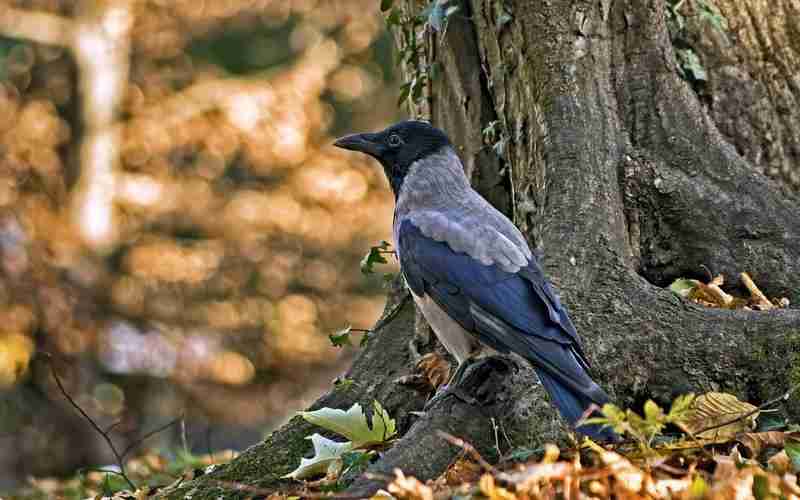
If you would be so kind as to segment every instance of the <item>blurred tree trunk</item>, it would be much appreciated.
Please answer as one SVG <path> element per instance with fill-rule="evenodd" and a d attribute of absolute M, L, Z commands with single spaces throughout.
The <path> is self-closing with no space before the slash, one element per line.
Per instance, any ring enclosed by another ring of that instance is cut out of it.
<path fill-rule="evenodd" d="M 683 301 L 664 288 L 678 276 L 706 279 L 707 269 L 735 283 L 740 272 L 749 272 L 769 297 L 788 297 L 793 305 L 800 303 L 800 198 L 788 188 L 799 164 L 798 117 L 798 40 L 785 34 L 800 22 L 797 0 L 779 1 L 784 17 L 767 21 L 765 1 L 720 2 L 728 24 L 724 41 L 708 42 L 710 26 L 689 37 L 707 75 L 692 86 L 680 78 L 663 0 L 576 1 L 472 0 L 451 15 L 444 35 L 427 31 L 421 67 L 435 61 L 441 65 L 419 109 L 452 135 L 475 186 L 509 215 L 544 254 L 543 263 L 570 312 L 594 366 L 597 379 L 621 406 L 633 406 L 650 397 L 664 404 L 681 392 L 728 391 L 755 403 L 775 397 L 800 380 L 800 312 L 795 308 L 769 312 L 709 309 Z M 514 447 L 535 447 L 564 435 L 559 421 L 526 366 L 511 374 L 498 370 L 474 374 L 466 386 L 475 394 L 477 405 L 447 398 L 416 420 L 407 411 L 421 408 L 424 399 L 394 381 L 414 368 L 408 342 L 424 339 L 425 328 L 412 329 L 408 304 L 400 315 L 378 330 L 348 375 L 356 382 L 346 391 L 333 390 L 313 406 L 346 406 L 378 397 L 401 422 L 404 436 L 370 470 L 389 475 L 396 466 L 424 480 L 439 475 L 460 451 L 437 437 L 438 428 L 467 439 L 490 457 Z M 278 478 L 296 466 L 311 445 L 301 439 L 314 431 L 297 418 L 230 464 L 171 493 L 175 499 L 193 489 L 195 498 L 215 497 L 226 489 L 219 481 L 236 481 L 267 488 L 286 487 Z M 380 480 L 357 478 L 349 493 L 367 496 L 382 484 Z M 800 417 L 800 404 L 795 397 L 782 408 L 791 417 Z M 495 442 L 495 422 L 508 434 L 510 442 Z M 403 12 L 420 12 L 420 4 L 405 0 Z M 406 64 L 407 77 L 419 76 L 419 69 Z M 779 175 L 786 183 L 771 181 L 762 171 Z M 683 14 L 693 23 L 691 1 Z"/>

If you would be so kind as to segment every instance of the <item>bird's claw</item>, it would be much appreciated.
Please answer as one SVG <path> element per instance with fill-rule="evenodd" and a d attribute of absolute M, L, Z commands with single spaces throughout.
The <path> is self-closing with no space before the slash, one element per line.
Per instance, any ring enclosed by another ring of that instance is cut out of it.
<path fill-rule="evenodd" d="M 437 403 L 449 397 L 454 397 L 463 402 L 470 405 L 475 405 L 479 402 L 473 397 L 452 383 L 450 383 L 441 387 L 431 399 L 424 406 L 423 411 L 426 412 L 433 408 Z"/>

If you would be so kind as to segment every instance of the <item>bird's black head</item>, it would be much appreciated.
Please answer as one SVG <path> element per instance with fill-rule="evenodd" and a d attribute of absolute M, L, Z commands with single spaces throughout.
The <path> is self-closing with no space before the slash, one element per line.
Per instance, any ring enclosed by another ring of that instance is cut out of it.
<path fill-rule="evenodd" d="M 337 140 L 334 145 L 341 148 L 362 152 L 375 158 L 381 163 L 396 196 L 399 192 L 400 188 L 411 164 L 451 144 L 444 132 L 423 121 L 410 120 L 397 123 L 379 132 L 348 135 Z"/>

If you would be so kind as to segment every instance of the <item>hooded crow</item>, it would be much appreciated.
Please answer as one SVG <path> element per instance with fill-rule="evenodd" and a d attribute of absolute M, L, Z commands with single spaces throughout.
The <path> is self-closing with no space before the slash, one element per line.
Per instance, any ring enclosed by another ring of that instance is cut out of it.
<path fill-rule="evenodd" d="M 396 199 L 393 229 L 395 248 L 403 275 L 416 303 L 441 342 L 462 366 L 487 348 L 502 353 L 516 353 L 530 362 L 555 406 L 573 428 L 592 403 L 602 407 L 610 398 L 593 380 L 575 328 L 522 234 L 509 219 L 493 207 L 471 187 L 455 150 L 444 132 L 423 121 L 412 120 L 398 123 L 380 132 L 348 135 L 336 141 L 335 146 L 371 155 L 382 165 Z M 576 430 L 595 439 L 615 439 L 612 430 L 593 425 L 583 425 Z"/>

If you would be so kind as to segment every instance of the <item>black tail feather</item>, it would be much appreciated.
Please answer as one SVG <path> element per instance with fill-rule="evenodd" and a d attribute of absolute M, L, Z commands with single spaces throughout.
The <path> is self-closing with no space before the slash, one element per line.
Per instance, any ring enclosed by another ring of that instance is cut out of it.
<path fill-rule="evenodd" d="M 608 401 L 607 395 L 604 401 L 592 401 L 572 391 L 543 369 L 536 367 L 536 371 L 542 384 L 550 396 L 552 403 L 569 423 L 573 427 L 593 403 L 599 406 Z M 610 429 L 596 424 L 582 425 L 575 428 L 576 431 L 594 440 L 603 441 L 614 441 L 619 439 L 618 435 Z"/>

